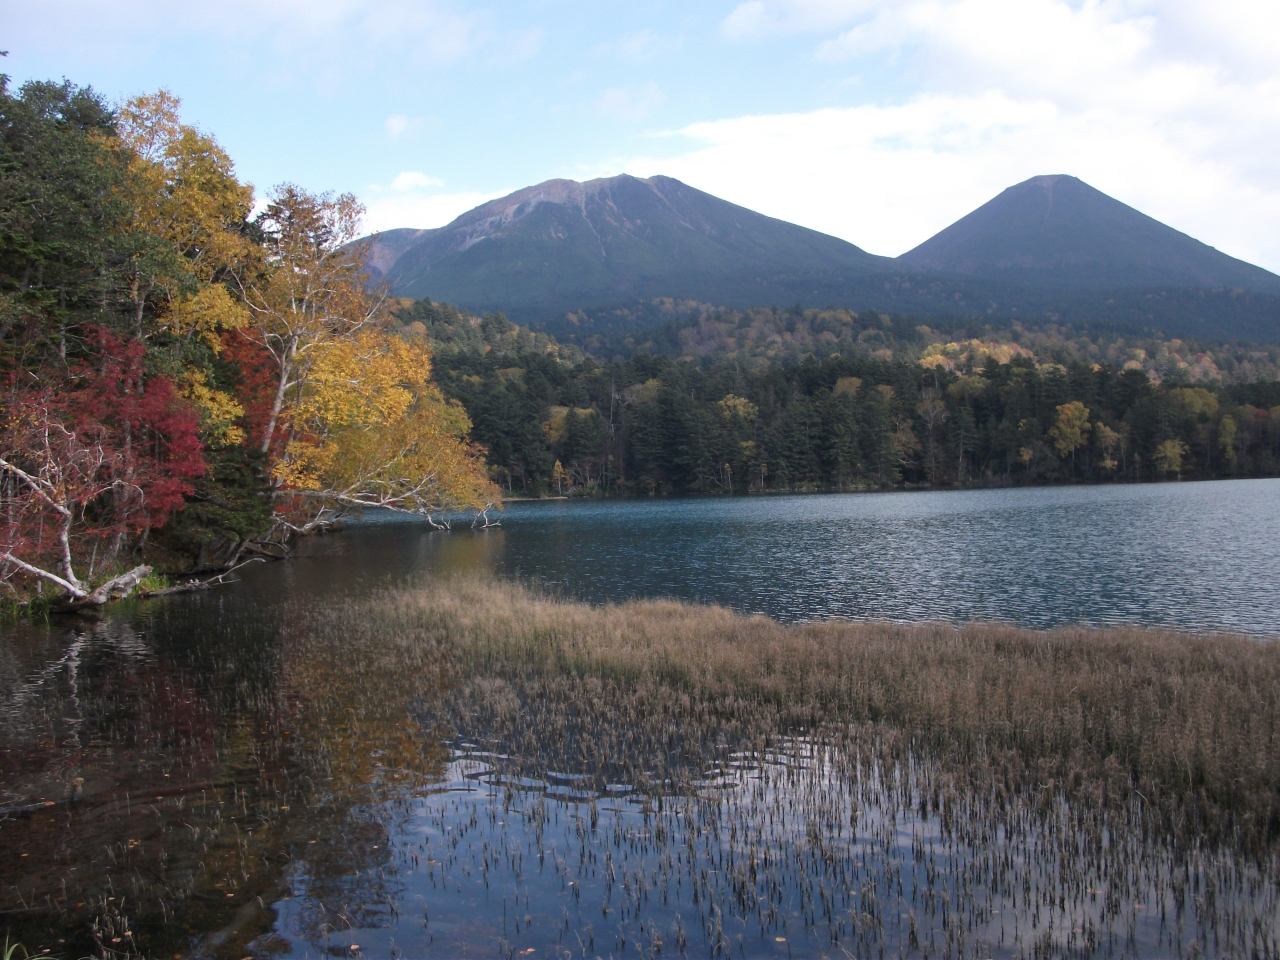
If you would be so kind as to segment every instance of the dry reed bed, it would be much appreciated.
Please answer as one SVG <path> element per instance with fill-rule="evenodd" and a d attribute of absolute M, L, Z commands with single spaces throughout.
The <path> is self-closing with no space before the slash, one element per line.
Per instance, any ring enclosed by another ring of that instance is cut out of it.
<path fill-rule="evenodd" d="M 941 956 L 1280 956 L 1277 712 L 1280 648 L 1267 641 L 1131 629 L 1028 631 L 1006 626 L 829 622 L 791 627 L 717 608 L 651 601 L 596 607 L 550 599 L 506 583 L 460 579 L 325 610 L 302 628 L 304 659 L 382 675 L 428 735 L 449 740 L 484 767 L 495 794 L 441 802 L 438 829 L 450 844 L 411 853 L 442 870 L 437 911 L 455 911 L 442 874 L 480 875 L 497 890 L 528 888 L 531 860 L 541 865 L 548 845 L 578 854 L 554 865 L 564 901 L 540 888 L 544 911 L 567 911 L 561 937 L 612 934 L 611 954 L 658 954 L 658 935 L 720 956 L 775 945 L 778 936 L 808 952 Z M 569 811 L 550 804 L 553 782 L 571 786 Z M 413 664 L 433 664 L 430 682 L 412 694 Z M 633 791 L 630 809 L 613 805 L 616 790 Z M 580 896 L 601 898 L 593 921 Z"/>
<path fill-rule="evenodd" d="M 199 932 L 207 956 L 272 952 L 271 913 L 257 904 L 294 891 L 304 938 L 320 945 L 331 932 L 399 923 L 401 869 L 429 870 L 432 917 L 455 915 L 507 935 L 505 887 L 511 882 L 567 924 L 529 946 L 569 945 L 571 931 L 605 954 L 673 953 L 721 955 L 789 943 L 804 953 L 1048 956 L 1280 956 L 1280 758 L 1277 731 L 1280 649 L 1274 642 L 1124 629 L 1035 632 L 1008 627 L 826 622 L 792 627 L 715 608 L 659 601 L 588 607 L 489 580 L 460 579 L 378 597 L 287 610 L 277 644 L 247 673 L 219 639 L 208 650 L 217 680 L 211 690 L 184 687 L 184 673 L 120 660 L 137 639 L 103 625 L 103 677 L 79 691 L 80 741 L 115 745 L 130 781 L 114 785 L 85 747 L 68 753 L 85 777 L 86 805 L 71 821 L 62 810 L 5 824 L 8 839 L 33 855 L 7 863 L 14 875 L 0 899 L 22 941 L 40 945 L 77 927 L 86 946 L 119 954 L 126 929 L 141 953 L 169 956 Z M 441 795 L 430 816 L 449 843 L 418 851 L 397 824 L 417 819 L 449 763 L 440 742 L 473 742 L 477 761 L 492 766 L 491 791 Z M 34 743 L 60 724 L 66 703 L 53 683 L 15 717 L 11 740 Z M 468 915 L 450 893 L 456 876 L 498 892 L 492 917 Z M 580 796 L 565 805 L 519 778 L 571 786 Z M 300 899 L 290 881 L 295 860 L 308 881 Z M 491 949 L 497 941 L 471 938 L 456 947 Z M 609 788 L 636 786 L 625 803 Z M 543 859 L 550 840 L 564 855 Z"/>
<path fill-rule="evenodd" d="M 518 586 L 477 579 L 458 579 L 347 612 L 342 630 L 391 632 L 412 644 L 426 642 L 456 651 L 465 672 L 475 677 L 593 678 L 610 688 L 610 698 L 646 695 L 684 698 L 675 710 L 690 710 L 782 733 L 837 724 L 873 724 L 904 735 L 906 748 L 938 750 L 960 763 L 998 757 L 1011 787 L 1046 790 L 1124 804 L 1135 790 L 1161 813 L 1165 826 L 1186 837 L 1230 836 L 1232 845 L 1266 857 L 1280 835 L 1280 644 L 1237 636 L 1188 634 L 1154 629 L 1073 627 L 1041 632 L 994 624 L 969 625 L 826 622 L 790 626 L 717 608 L 658 600 L 597 607 L 542 597 Z"/>

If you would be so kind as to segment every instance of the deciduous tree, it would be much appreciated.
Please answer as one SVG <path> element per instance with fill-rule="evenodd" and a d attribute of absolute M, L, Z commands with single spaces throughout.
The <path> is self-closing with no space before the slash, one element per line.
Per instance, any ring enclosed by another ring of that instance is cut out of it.
<path fill-rule="evenodd" d="M 1183 459 L 1189 450 L 1187 444 L 1177 439 L 1168 439 L 1161 442 L 1155 450 L 1154 459 L 1158 470 L 1161 475 L 1175 474 L 1180 478 L 1183 467 Z"/>
<path fill-rule="evenodd" d="M 359 251 L 349 245 L 357 238 L 363 209 L 353 195 L 313 194 L 287 183 L 276 189 L 258 223 L 265 237 L 266 261 L 262 270 L 240 278 L 240 291 L 250 318 L 243 334 L 269 356 L 273 369 L 274 390 L 260 437 L 255 438 L 262 453 L 274 454 L 283 417 L 288 420 L 288 409 L 301 401 L 315 358 L 331 345 L 352 337 L 373 321 L 382 305 L 382 299 L 367 292 Z"/>
<path fill-rule="evenodd" d="M 460 403 L 445 401 L 430 380 L 431 350 L 424 340 L 412 342 L 375 330 L 366 330 L 356 337 L 326 343 L 312 355 L 304 392 L 290 413 L 291 437 L 272 469 L 285 521 L 298 531 L 310 531 L 346 509 L 373 506 L 420 514 L 437 524 L 442 513 L 464 510 L 483 511 L 501 498 L 498 489 L 487 479 L 483 450 L 466 440 L 471 425 Z"/>
<path fill-rule="evenodd" d="M 96 569 L 111 569 L 120 550 L 129 540 L 163 524 L 183 503 L 192 480 L 204 472 L 195 414 L 177 398 L 168 379 L 145 376 L 142 345 L 136 341 L 121 342 L 105 329 L 94 330 L 95 360 L 78 363 L 71 377 L 32 377 L 29 370 L 10 374 L 6 389 L 7 411 L 0 427 L 0 509 L 4 519 L 0 549 L 0 576 L 7 581 L 18 573 L 56 585 L 78 600 L 103 603 L 114 590 L 132 586 L 150 569 L 140 566 L 95 591 L 89 587 Z"/>
<path fill-rule="evenodd" d="M 1079 400 L 1056 406 L 1057 416 L 1048 433 L 1060 457 L 1065 458 L 1069 455 L 1072 459 L 1072 471 L 1074 477 L 1075 451 L 1086 444 L 1092 426 L 1089 421 L 1090 410 Z"/>

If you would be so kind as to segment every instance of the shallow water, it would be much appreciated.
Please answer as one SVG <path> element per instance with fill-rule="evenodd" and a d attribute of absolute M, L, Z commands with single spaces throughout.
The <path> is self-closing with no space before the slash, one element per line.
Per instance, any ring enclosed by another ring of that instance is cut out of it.
<path fill-rule="evenodd" d="M 583 739 L 618 738 L 583 697 L 543 697 L 546 688 L 483 674 L 441 683 L 396 640 L 317 645 L 311 627 L 325 612 L 314 607 L 279 618 L 274 643 L 241 645 L 245 621 L 209 611 L 203 634 L 182 650 L 146 638 L 124 617 L 81 632 L 51 667 L 5 692 L 25 698 L 5 726 L 5 786 L 29 800 L 61 800 L 69 777 L 82 778 L 82 798 L 0 821 L 0 922 L 25 945 L 57 955 L 254 957 L 671 956 L 926 956 L 1055 957 L 1280 956 L 1280 865 L 1209 848 L 1181 850 L 1155 840 L 1138 797 L 1123 809 L 1081 807 L 1032 795 L 998 798 L 999 775 L 977 777 L 978 791 L 954 784 L 954 771 L 918 754 L 896 763 L 877 732 L 854 729 L 750 743 L 731 728 L 703 727 L 701 741 L 675 759 L 645 751 L 605 767 L 584 760 Z"/>
<path fill-rule="evenodd" d="M 794 739 L 780 742 L 767 754 L 735 753 L 706 771 L 696 796 L 656 798 L 613 783 L 596 792 L 548 774 L 545 780 L 503 777 L 501 760 L 472 746 L 456 751 L 439 785 L 385 816 L 396 823 L 380 873 L 397 905 L 355 929 L 306 919 L 311 891 L 304 871 L 279 913 L 271 943 L 294 957 L 361 952 L 374 956 L 709 956 L 1117 956 L 1278 955 L 1276 885 L 1232 856 L 1207 855 L 1186 861 L 1098 829 L 1098 856 L 1056 836 L 1073 817 L 1065 808 L 1029 830 L 1014 821 L 986 832 L 959 830 L 946 813 L 920 814 L 901 793 L 920 771 L 899 778 L 828 743 Z M 1211 916 L 1195 893 L 1210 887 L 1232 905 L 1230 922 Z"/>
<path fill-rule="evenodd" d="M 725 735 L 710 739 L 680 791 L 635 771 L 585 769 L 560 714 L 528 709 L 516 717 L 546 749 L 517 756 L 508 730 L 475 710 L 499 680 L 453 686 L 399 649 L 324 653 L 311 634 L 329 606 L 458 570 L 485 570 L 540 582 L 588 600 L 658 594 L 707 599 L 788 619 L 846 615 L 897 619 L 995 617 L 1034 624 L 1129 621 L 1278 633 L 1280 480 L 1144 487 L 605 503 L 512 504 L 499 530 L 438 532 L 402 522 L 378 522 L 310 542 L 297 561 L 248 567 L 240 582 L 218 591 L 122 607 L 103 620 L 9 627 L 0 647 L 0 807 L 0 926 L 31 948 L 73 957 L 99 950 L 160 956 L 491 956 L 824 955 L 1152 956 L 1280 954 L 1275 864 L 1265 869 L 1229 854 L 1132 843 L 1144 830 L 1141 806 L 1083 826 L 1076 809 L 1001 814 L 975 799 L 973 816 L 958 819 L 924 801 L 932 767 L 921 757 L 909 777 L 884 769 L 874 740 L 793 737 L 761 750 Z"/>

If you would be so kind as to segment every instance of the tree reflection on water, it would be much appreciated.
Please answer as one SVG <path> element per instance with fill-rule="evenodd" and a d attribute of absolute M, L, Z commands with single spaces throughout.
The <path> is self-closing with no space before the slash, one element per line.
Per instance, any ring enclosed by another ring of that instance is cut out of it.
<path fill-rule="evenodd" d="M 437 738 L 425 737 L 414 718 L 413 702 L 437 695 L 444 678 L 434 651 L 421 647 L 390 658 L 368 647 L 325 644 L 301 628 L 297 610 L 239 637 L 207 635 L 183 650 L 163 649 L 126 617 L 118 617 L 71 630 L 16 628 L 3 665 L 2 800 L 8 815 L 0 824 L 0 907 L 14 939 L 36 952 L 184 955 L 190 952 L 242 956 L 245 943 L 270 933 L 275 917 L 270 905 L 305 885 L 309 906 L 303 928 L 322 941 L 325 931 L 366 924 L 388 909 L 388 892 L 377 871 L 388 859 L 389 799 L 441 775 L 445 755 Z"/>

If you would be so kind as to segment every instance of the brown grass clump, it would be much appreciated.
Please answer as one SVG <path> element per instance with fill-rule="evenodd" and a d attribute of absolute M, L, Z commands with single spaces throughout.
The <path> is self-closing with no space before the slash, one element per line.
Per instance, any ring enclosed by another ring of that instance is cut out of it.
<path fill-rule="evenodd" d="M 468 675 L 504 676 L 527 685 L 529 676 L 542 677 L 542 687 L 525 695 L 555 696 L 548 678 L 578 678 L 558 696 L 589 696 L 581 681 L 589 677 L 605 699 L 644 694 L 658 712 L 715 717 L 765 734 L 867 723 L 898 734 L 904 750 L 929 750 L 964 765 L 983 767 L 994 789 L 1046 791 L 1103 803 L 1127 803 L 1135 791 L 1167 829 L 1185 838 L 1232 837 L 1232 844 L 1261 853 L 1280 837 L 1280 646 L 1273 642 L 1225 635 L 1195 635 L 1155 629 L 1072 627 L 1040 632 L 996 624 L 949 625 L 830 621 L 791 626 L 718 608 L 665 601 L 645 601 L 597 607 L 542 597 L 515 585 L 460 579 L 396 597 L 393 603 L 362 612 L 366 626 L 390 627 L 455 648 Z M 673 697 L 683 700 L 672 709 L 657 706 Z"/>

